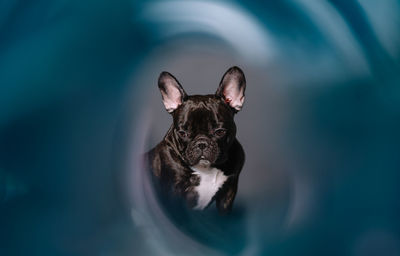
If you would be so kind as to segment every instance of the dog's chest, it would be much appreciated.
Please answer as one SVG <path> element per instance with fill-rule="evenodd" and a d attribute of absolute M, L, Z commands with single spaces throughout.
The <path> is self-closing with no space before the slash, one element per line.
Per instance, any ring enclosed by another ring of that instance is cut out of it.
<path fill-rule="evenodd" d="M 224 184 L 228 177 L 224 175 L 224 173 L 220 169 L 210 167 L 192 166 L 193 174 L 198 176 L 200 180 L 199 185 L 194 188 L 198 195 L 197 205 L 193 209 L 203 210 L 211 201 L 214 196 L 217 192 L 222 186 Z"/>

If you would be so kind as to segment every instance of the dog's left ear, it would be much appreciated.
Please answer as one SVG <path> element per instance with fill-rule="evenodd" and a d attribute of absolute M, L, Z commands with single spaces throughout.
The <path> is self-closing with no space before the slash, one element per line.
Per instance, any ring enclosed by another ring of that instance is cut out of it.
<path fill-rule="evenodd" d="M 217 90 L 216 95 L 222 97 L 224 101 L 232 107 L 236 112 L 241 110 L 244 102 L 245 94 L 246 82 L 244 74 L 242 70 L 238 66 L 234 66 L 229 68 L 223 76 L 220 83 L 219 87 Z"/>
<path fill-rule="evenodd" d="M 165 71 L 160 74 L 158 81 L 158 86 L 160 90 L 162 97 L 163 103 L 167 111 L 167 112 L 171 113 L 180 106 L 187 97 L 187 95 L 182 87 L 178 81 L 173 75 Z"/>

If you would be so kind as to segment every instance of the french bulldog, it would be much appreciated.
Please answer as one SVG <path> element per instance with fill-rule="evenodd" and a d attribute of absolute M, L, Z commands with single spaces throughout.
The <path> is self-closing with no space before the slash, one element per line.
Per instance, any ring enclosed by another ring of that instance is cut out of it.
<path fill-rule="evenodd" d="M 245 97 L 246 81 L 243 71 L 235 66 L 228 69 L 223 76 L 215 94 L 203 95 L 187 95 L 182 86 L 174 76 L 167 72 L 162 72 L 159 77 L 158 84 L 165 108 L 172 116 L 173 122 L 163 140 L 145 155 L 154 180 L 165 198 L 182 200 L 190 209 L 201 210 L 205 209 L 215 201 L 219 213 L 229 213 L 232 209 L 233 204 L 237 191 L 239 175 L 244 164 L 245 156 L 243 148 L 236 138 L 236 126 L 234 120 L 235 114 L 242 109 Z"/>

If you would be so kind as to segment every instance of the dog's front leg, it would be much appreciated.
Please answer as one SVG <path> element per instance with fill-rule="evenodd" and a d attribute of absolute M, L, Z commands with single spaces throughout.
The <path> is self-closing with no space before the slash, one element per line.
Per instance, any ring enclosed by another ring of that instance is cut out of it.
<path fill-rule="evenodd" d="M 235 196 L 236 196 L 238 182 L 238 178 L 239 177 L 235 176 L 234 177 L 230 177 L 228 181 L 226 181 L 230 184 L 224 184 L 227 185 L 216 198 L 216 205 L 219 212 L 219 213 L 223 214 L 227 214 L 231 212 Z"/>

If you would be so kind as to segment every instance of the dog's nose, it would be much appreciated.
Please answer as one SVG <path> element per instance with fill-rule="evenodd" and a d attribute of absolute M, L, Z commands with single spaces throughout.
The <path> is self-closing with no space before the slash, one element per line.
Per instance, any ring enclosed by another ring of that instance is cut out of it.
<path fill-rule="evenodd" d="M 197 142 L 196 145 L 196 146 L 202 150 L 206 148 L 208 145 L 208 143 L 204 141 L 199 141 L 201 142 Z"/>

